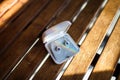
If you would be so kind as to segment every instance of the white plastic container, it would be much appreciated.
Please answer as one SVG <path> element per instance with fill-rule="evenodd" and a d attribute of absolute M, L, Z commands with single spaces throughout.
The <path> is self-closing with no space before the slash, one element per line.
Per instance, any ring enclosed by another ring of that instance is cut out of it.
<path fill-rule="evenodd" d="M 43 33 L 42 38 L 43 39 L 43 43 L 45 43 L 45 46 L 48 52 L 49 53 L 56 64 L 60 64 L 64 62 L 69 59 L 69 58 L 73 56 L 77 53 L 79 52 L 79 48 L 68 33 L 67 32 L 70 26 L 71 26 L 71 22 L 67 21 L 63 21 L 65 22 L 62 22 L 50 28 Z"/>

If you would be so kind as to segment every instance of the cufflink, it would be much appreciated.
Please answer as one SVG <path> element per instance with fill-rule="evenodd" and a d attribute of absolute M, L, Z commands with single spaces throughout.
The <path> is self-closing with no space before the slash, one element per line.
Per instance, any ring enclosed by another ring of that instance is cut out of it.
<path fill-rule="evenodd" d="M 72 38 L 67 32 L 70 26 L 71 26 L 71 22 L 67 21 L 63 21 L 65 22 L 62 22 L 50 28 L 44 32 L 42 36 L 43 42 L 45 45 L 45 47 L 48 52 L 51 56 L 53 60 L 56 64 L 60 64 L 64 62 L 79 52 L 79 48 L 76 44 Z"/>

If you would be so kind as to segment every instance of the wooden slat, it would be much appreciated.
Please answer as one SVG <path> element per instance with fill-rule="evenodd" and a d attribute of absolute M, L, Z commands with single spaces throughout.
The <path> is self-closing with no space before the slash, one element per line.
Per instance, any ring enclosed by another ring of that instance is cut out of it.
<path fill-rule="evenodd" d="M 31 22 L 35 17 L 36 19 L 36 14 L 37 16 L 40 12 L 48 2 L 49 0 L 46 1 L 44 0 L 39 1 L 41 0 L 33 0 L 33 1 L 29 7 L 29 8 L 26 9 L 15 21 L 10 24 L 9 25 L 0 35 L 0 45 L 1 43 L 0 48 L 0 54 L 2 54 L 9 45 L 10 47 L 10 43 L 11 45 L 12 43 L 16 38 L 17 37 L 19 36 L 22 31 L 26 28 L 29 23 L 31 23 Z M 31 10 L 32 8 L 32 12 Z"/>
<path fill-rule="evenodd" d="M 87 26 L 90 22 L 94 16 L 96 12 L 100 6 L 103 1 L 104 0 L 95 1 L 97 0 L 91 0 L 86 7 L 78 17 L 77 19 L 70 28 L 68 32 L 69 32 L 69 33 L 76 42 L 78 41 L 84 31 L 87 27 Z M 53 62 L 51 58 L 49 57 L 42 67 L 40 69 L 34 78 L 35 80 L 40 79 L 49 79 L 54 80 L 64 65 L 65 64 L 58 65 L 54 63 Z M 67 79 L 65 80 L 70 80 L 68 79 Z"/>
<path fill-rule="evenodd" d="M 2 50 L 8 46 L 16 36 L 17 34 L 18 36 L 18 32 L 19 34 L 21 30 L 22 31 L 31 20 L 35 18 L 34 17 L 38 14 L 39 14 L 39 12 L 43 9 L 46 4 L 47 4 L 48 0 L 47 1 L 45 0 L 41 0 L 41 2 L 39 3 L 40 0 L 33 0 L 32 4 L 31 4 L 24 14 L 23 14 L 19 17 L 11 24 L 10 23 L 9 27 L 7 27 L 5 31 L 1 33 L 3 34 L 0 35 L 0 43 L 1 45 L 0 50 Z M 11 57 L 13 57 L 9 55 L 13 54 L 13 55 L 15 54 L 13 53 L 15 49 L 14 50 L 15 46 L 11 51 L 9 50 L 3 53 L 5 54 L 0 53 L 2 54 L 0 54 L 2 58 L 1 57 L 0 64 L 1 62 L 0 66 L 1 64 L 2 66 L 0 67 L 5 66 L 9 67 L 7 66 L 9 65 L 6 65 L 6 63 L 8 63 L 10 66 L 11 62 L 10 64 L 8 59 L 8 61 L 6 60 L 5 64 L 3 64 L 2 65 L 3 59 L 5 61 L 4 58 L 8 56 Z M 2 71 L 2 68 L 1 68 L 0 72 L 3 72 L 3 73 L 0 74 L 0 76 L 2 76 L 5 74 L 2 74 L 7 72 L 5 71 L 6 69 L 10 70 L 8 69 L 10 68 L 6 68 L 4 71 Z M 31 7 L 33 9 L 31 12 Z M 20 46 L 20 44 L 15 44 L 18 45 Z M 14 56 L 14 58 L 12 58 L 13 59 L 16 57 Z M 11 45 L 10 48 L 12 48 Z M 10 58 L 8 58 L 10 59 L 12 59 Z M 34 6 L 35 5 L 37 6 Z M 17 53 L 17 50 L 16 51 Z"/>
<path fill-rule="evenodd" d="M 87 2 L 87 0 L 81 0 L 79 1 L 75 0 L 77 1 L 73 0 L 75 1 L 72 0 L 68 6 L 66 8 L 60 15 L 61 16 L 58 16 L 56 20 L 50 25 L 53 26 L 56 24 L 61 22 L 62 21 L 66 21 L 67 20 L 71 21 L 74 16 L 78 13 L 80 8 L 83 4 L 85 2 Z"/>
<path fill-rule="evenodd" d="M 30 3 L 34 0 L 28 0 L 30 1 L 26 0 L 19 0 L 14 6 L 5 13 L 4 14 L 1 18 L 0 16 L 0 33 L 7 27 L 9 23 L 10 23 L 23 11 L 24 11 L 25 8 L 29 5 L 30 5 Z"/>
<path fill-rule="evenodd" d="M 48 52 L 45 50 L 45 49 L 41 39 L 40 40 L 37 44 L 36 44 L 34 48 L 32 48 L 32 49 L 25 58 L 25 59 L 22 60 L 22 61 L 18 66 L 10 75 L 8 78 L 9 79 L 13 79 L 13 80 L 21 78 L 22 79 L 27 79 L 31 77 L 29 76 L 31 76 L 38 65 L 40 62 L 41 64 L 41 62 L 46 54 L 43 54 L 42 52 Z M 43 51 L 41 52 L 41 49 Z"/>
<path fill-rule="evenodd" d="M 98 61 L 91 75 L 90 79 L 93 80 L 100 80 L 105 79 L 106 80 L 110 80 L 111 77 L 115 69 L 115 68 L 120 56 L 120 18 L 112 34 L 109 39 L 105 48 Z"/>
<path fill-rule="evenodd" d="M 19 0 L 1 0 L 0 3 L 0 17 L 9 9 Z"/>
<path fill-rule="evenodd" d="M 10 78 L 14 79 L 19 78 L 22 76 L 24 78 L 29 78 L 32 74 L 33 72 L 43 59 L 45 56 L 47 52 L 45 48 L 44 47 L 43 43 L 41 39 L 41 36 L 39 41 L 32 49 L 28 54 L 22 61 L 18 66 L 12 73 L 9 77 L 8 79 L 12 79 Z M 57 20 L 61 19 L 64 20 L 70 20 L 73 15 L 77 12 L 78 12 L 79 9 L 83 2 L 85 2 L 85 0 L 80 0 L 79 2 L 77 1 L 72 0 L 62 13 L 57 17 Z M 70 14 L 66 14 L 66 10 L 67 12 Z M 49 7 L 51 8 L 54 6 Z M 57 22 L 56 20 L 55 23 Z M 54 5 L 56 5 L 55 3 Z M 71 10 L 72 8 L 72 12 Z M 22 70 L 24 71 L 21 71 Z"/>
<path fill-rule="evenodd" d="M 97 21 L 92 29 L 89 33 L 87 37 L 86 38 L 86 39 L 81 46 L 80 50 L 81 49 L 81 51 L 79 52 L 80 53 L 76 55 L 67 69 L 62 77 L 62 79 L 60 80 L 68 80 L 77 79 L 75 80 L 80 79 L 82 79 L 88 68 L 92 61 L 99 46 L 104 37 L 107 30 L 108 29 L 111 22 L 119 6 L 120 2 L 120 0 L 109 0 L 109 1 L 101 14 Z"/>
<path fill-rule="evenodd" d="M 119 80 L 120 80 L 120 73 L 118 79 Z"/>
<path fill-rule="evenodd" d="M 59 11 L 60 13 L 63 8 L 64 10 L 65 5 L 66 7 L 69 1 L 67 0 L 66 1 L 62 0 L 56 1 L 57 0 L 52 0 L 46 7 L 39 15 L 33 23 L 24 31 L 21 35 L 9 48 L 10 49 L 7 49 L 5 53 L 0 56 L 0 78 L 6 77 L 5 76 L 8 72 L 9 74 L 9 72 L 15 65 L 29 48 L 33 43 L 39 34 L 46 26 L 55 16 L 56 18 L 56 16 Z M 43 4 L 42 2 L 40 3 L 38 2 L 38 4 Z M 34 12 L 33 10 L 35 10 L 32 7 L 30 8 L 33 9 L 32 11 Z M 21 79 L 23 78 L 25 77 L 21 77 Z M 37 3 L 35 4 L 32 5 L 36 5 Z M 20 27 L 22 27 L 21 25 Z"/>

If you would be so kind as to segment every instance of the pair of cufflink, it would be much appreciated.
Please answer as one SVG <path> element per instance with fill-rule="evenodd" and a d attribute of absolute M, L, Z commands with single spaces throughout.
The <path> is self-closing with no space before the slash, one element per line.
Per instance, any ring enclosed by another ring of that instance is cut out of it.
<path fill-rule="evenodd" d="M 45 45 L 46 50 L 47 48 L 48 53 L 49 53 L 56 64 L 60 64 L 64 62 L 79 52 L 79 48 L 76 44 L 72 38 L 67 32 L 70 26 L 71 26 L 71 22 L 67 21 L 63 21 L 65 22 L 62 22 L 50 28 L 44 32 L 42 36 L 43 42 Z"/>

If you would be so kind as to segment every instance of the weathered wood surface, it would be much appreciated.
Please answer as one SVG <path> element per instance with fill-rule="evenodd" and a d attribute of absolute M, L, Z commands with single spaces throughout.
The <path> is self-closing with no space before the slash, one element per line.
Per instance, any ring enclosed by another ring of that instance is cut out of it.
<path fill-rule="evenodd" d="M 68 20 L 72 22 L 72 26 L 70 28 L 68 32 L 70 34 L 77 44 L 90 25 L 92 21 L 96 18 L 97 20 L 92 29 L 91 29 L 82 45 L 80 47 L 81 51 L 75 56 L 65 72 L 62 77 L 61 80 L 78 80 L 82 79 L 88 68 L 93 60 L 94 56 L 95 56 L 96 52 L 104 38 L 107 30 L 117 10 L 120 5 L 120 0 L 109 0 L 107 4 L 103 10 L 102 10 L 105 0 L 50 0 L 18 0 L 16 4 L 12 7 L 1 17 L 0 18 L 0 79 L 14 80 L 18 80 L 33 79 L 31 78 L 32 76 L 34 80 L 55 80 L 63 68 L 66 63 L 66 62 L 60 65 L 55 64 L 49 55 L 45 48 L 43 43 L 42 42 L 42 35 L 43 31 L 44 31 L 50 27 L 62 21 Z M 120 55 L 120 45 L 119 47 L 120 41 L 119 43 L 120 37 L 120 29 L 119 24 L 120 26 L 120 20 L 119 20 L 113 32 L 108 41 L 102 54 L 98 60 L 97 65 L 93 71 L 92 75 L 91 75 L 90 79 L 102 79 L 102 77 L 106 71 L 107 69 L 111 70 L 112 71 L 107 73 L 109 74 L 105 74 L 105 78 L 107 79 L 111 77 L 113 73 L 116 66 L 116 64 Z M 46 60 L 37 72 L 36 71 L 39 67 L 43 61 L 46 56 L 48 56 Z M 95 72 L 99 71 L 97 70 L 104 71 L 103 73 L 99 74 Z M 109 49 L 112 55 L 107 55 L 110 54 Z M 103 61 L 106 64 L 102 64 Z M 97 78 L 96 75 L 100 75 Z M 105 68 L 102 67 L 104 66 Z"/>

